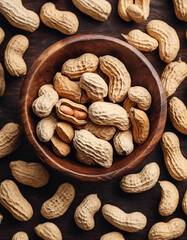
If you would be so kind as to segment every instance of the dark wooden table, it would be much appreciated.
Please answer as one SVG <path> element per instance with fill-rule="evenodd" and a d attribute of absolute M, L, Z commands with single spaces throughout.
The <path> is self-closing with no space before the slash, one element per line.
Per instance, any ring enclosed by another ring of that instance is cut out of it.
<path fill-rule="evenodd" d="M 160 188 L 158 182 L 155 187 L 145 193 L 137 194 L 127 194 L 122 191 L 119 186 L 119 179 L 108 182 L 96 183 L 83 183 L 72 180 L 59 175 L 51 169 L 48 169 L 50 173 L 50 181 L 48 185 L 39 189 L 34 189 L 17 183 L 22 193 L 32 205 L 34 210 L 34 216 L 27 222 L 20 222 L 14 219 L 7 210 L 0 206 L 0 212 L 4 217 L 2 224 L 0 226 L 0 240 L 7 240 L 12 238 L 13 234 L 19 231 L 23 231 L 27 232 L 31 240 L 39 239 L 34 232 L 34 228 L 37 224 L 47 221 L 40 215 L 40 208 L 43 202 L 54 194 L 58 186 L 65 181 L 71 182 L 75 186 L 76 192 L 76 197 L 69 210 L 61 217 L 52 221 L 61 229 L 64 240 L 71 240 L 75 239 L 82 240 L 95 240 L 100 238 L 100 236 L 107 232 L 117 230 L 117 229 L 104 220 L 100 211 L 96 214 L 95 219 L 96 226 L 93 230 L 86 232 L 79 229 L 74 222 L 73 216 L 75 209 L 85 196 L 92 193 L 97 193 L 102 202 L 102 206 L 106 203 L 114 204 L 127 212 L 140 211 L 146 215 L 148 219 L 148 223 L 144 230 L 137 233 L 131 233 L 123 232 L 126 240 L 137 239 L 147 239 L 147 235 L 149 230 L 153 224 L 159 221 L 167 221 L 175 217 L 180 217 L 187 220 L 186 216 L 182 210 L 181 203 L 184 193 L 187 187 L 187 182 L 179 182 L 172 179 L 166 169 L 159 143 L 152 153 L 146 158 L 144 162 L 133 171 L 135 173 L 140 171 L 146 164 L 154 161 L 159 164 L 161 171 L 160 180 L 168 180 L 175 184 L 179 190 L 180 196 L 179 204 L 176 211 L 170 217 L 161 217 L 158 212 L 158 206 L 160 199 Z M 138 28 L 145 31 L 147 22 L 152 19 L 160 19 L 166 22 L 176 29 L 180 39 L 181 47 L 177 59 L 180 57 L 187 62 L 187 41 L 185 37 L 186 23 L 178 20 L 175 16 L 172 1 L 166 0 L 151 0 L 151 11 L 148 21 L 142 24 L 137 24 L 134 22 L 127 23 L 120 18 L 117 13 L 117 0 L 108 0 L 111 2 L 113 9 L 108 21 L 102 23 L 97 21 L 78 11 L 74 6 L 70 0 L 55 0 L 54 2 L 59 10 L 70 10 L 77 14 L 80 22 L 80 26 L 77 34 L 88 33 L 100 33 L 110 35 L 122 39 L 120 33 L 126 33 L 133 29 Z M 48 47 L 57 41 L 66 37 L 66 36 L 57 31 L 47 27 L 41 22 L 39 29 L 33 33 L 26 32 L 13 27 L 8 23 L 4 17 L 0 15 L 0 26 L 4 29 L 6 36 L 0 47 L 0 62 L 3 63 L 4 53 L 6 45 L 12 36 L 19 34 L 26 35 L 29 39 L 30 45 L 24 56 L 28 69 L 40 54 Z M 24 77 L 12 77 L 5 70 L 6 76 L 6 91 L 4 96 L 0 101 L 0 128 L 9 121 L 20 122 L 18 105 L 20 88 Z M 13 160 L 40 161 L 29 146 L 25 137 L 21 147 L 14 153 L 0 160 L 0 181 L 7 179 L 14 180 L 10 173 L 9 164 Z M 166 64 L 161 61 L 157 50 L 152 53 L 145 53 L 145 56 L 150 60 L 160 76 Z M 171 124 L 169 119 L 167 119 L 166 129 L 174 132 L 179 136 L 182 152 L 187 157 L 187 145 L 186 136 L 177 132 Z M 25 7 L 39 13 L 41 7 L 46 1 L 43 0 L 37 1 L 22 0 Z M 181 99 L 187 104 L 187 85 L 184 81 L 177 91 L 175 95 Z M 187 239 L 187 229 L 184 234 L 179 239 L 183 240 Z"/>

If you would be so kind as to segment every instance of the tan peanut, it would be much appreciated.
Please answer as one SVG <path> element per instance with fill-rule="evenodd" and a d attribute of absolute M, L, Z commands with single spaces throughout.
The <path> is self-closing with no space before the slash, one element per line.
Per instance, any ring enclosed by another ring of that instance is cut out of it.
<path fill-rule="evenodd" d="M 71 204 L 74 199 L 75 195 L 75 191 L 74 186 L 68 183 L 64 183 L 60 185 L 53 197 L 52 197 L 43 203 L 40 211 L 43 217 L 44 217 L 48 219 L 53 219 L 61 216 L 67 211 Z"/>
<path fill-rule="evenodd" d="M 160 214 L 160 215 L 164 216 L 168 216 L 172 214 L 176 209 L 178 205 L 179 199 L 179 194 L 178 190 L 174 184 L 168 181 L 159 181 L 159 182 L 161 189 L 161 198 L 158 209 Z"/>
<path fill-rule="evenodd" d="M 0 13 L 6 18 L 9 23 L 15 27 L 31 32 L 33 32 L 39 27 L 40 21 L 40 20 L 37 14 L 34 12 L 25 8 L 22 4 L 22 1 L 20 0 L 1 0 L 0 3 Z"/>
<path fill-rule="evenodd" d="M 3 219 L 3 215 L 1 213 L 0 216 L 0 225 Z"/>
<path fill-rule="evenodd" d="M 17 186 L 13 181 L 9 180 L 3 180 L 5 181 L 1 182 L 0 189 L 0 203 L 11 213 L 13 217 L 20 221 L 27 221 L 31 218 L 33 214 L 33 210 L 31 205 L 30 204 L 23 196 L 19 190 Z"/>
<path fill-rule="evenodd" d="M 122 131 L 118 131 L 115 135 L 113 139 L 114 146 L 116 151 L 119 155 L 129 155 L 133 150 L 134 149 L 133 138 L 131 130 L 129 129 L 130 130 Z"/>
<path fill-rule="evenodd" d="M 38 123 L 36 127 L 36 132 L 38 139 L 42 142 L 46 142 L 50 141 L 54 134 L 58 120 L 57 122 L 57 118 L 56 117 L 52 112 L 48 117 L 44 118 L 38 122 Z"/>
<path fill-rule="evenodd" d="M 150 128 L 150 124 L 149 119 L 147 115 L 144 111 L 135 108 L 131 108 L 129 114 L 131 120 L 132 126 L 133 137 L 134 141 L 138 144 L 143 144 L 147 139 L 149 135 Z"/>
<path fill-rule="evenodd" d="M 117 232 L 111 232 L 107 233 L 102 236 L 101 236 L 100 240 L 115 240 L 113 239 L 118 240 L 125 240 L 125 239 L 121 233 Z"/>
<path fill-rule="evenodd" d="M 108 86 L 103 78 L 99 77 L 101 76 L 95 73 L 83 73 L 80 79 L 80 87 L 85 90 L 89 98 L 95 101 L 101 101 L 107 96 L 108 92 Z"/>
<path fill-rule="evenodd" d="M 68 77 L 64 76 L 59 72 L 57 72 L 53 80 L 54 88 L 58 94 L 61 98 L 66 98 L 73 101 L 77 103 L 81 103 L 83 104 L 89 102 L 90 100 L 87 96 L 85 92 L 81 88 L 79 84 L 79 82 L 73 81 L 71 81 Z"/>
<path fill-rule="evenodd" d="M 159 222 L 153 225 L 150 230 L 148 235 L 148 239 L 151 240 L 171 240 L 179 237 L 184 233 L 186 226 L 186 224 L 184 220 L 179 218 L 173 218 L 173 219 L 167 222 Z"/>
<path fill-rule="evenodd" d="M 119 0 L 118 3 L 118 13 L 120 17 L 126 21 L 128 21 L 128 22 L 132 20 L 127 13 L 127 7 L 132 4 L 133 4 L 133 0 Z"/>
<path fill-rule="evenodd" d="M 38 91 L 38 97 L 39 97 L 46 93 L 47 91 L 48 93 L 51 89 L 55 89 L 54 88 L 52 84 L 45 84 L 41 86 Z"/>
<path fill-rule="evenodd" d="M 0 26 L 0 44 L 3 42 L 5 35 L 4 31 Z"/>
<path fill-rule="evenodd" d="M 185 105 L 180 99 L 176 97 L 172 97 L 169 102 L 168 109 L 169 116 L 172 123 L 175 128 L 180 132 L 186 135 L 187 135 L 187 109 Z"/>
<path fill-rule="evenodd" d="M 83 130 L 76 130 L 75 133 L 73 140 L 73 144 L 75 148 L 78 152 L 80 152 L 84 153 L 85 157 L 89 159 L 91 159 L 96 163 L 106 168 L 108 168 L 112 165 L 113 159 L 113 149 L 110 143 L 102 139 L 100 139 L 94 136 L 93 134 L 86 130 L 82 129 Z M 85 161 L 86 163 L 86 158 Z"/>
<path fill-rule="evenodd" d="M 128 6 L 126 10 L 129 17 L 137 23 L 142 23 L 147 20 L 145 19 L 143 10 L 137 5 L 136 4 L 132 4 Z"/>
<path fill-rule="evenodd" d="M 114 126 L 123 131 L 128 130 L 130 127 L 130 123 L 128 115 L 125 109 L 119 105 L 113 103 L 107 102 L 95 102 L 91 104 L 88 110 L 90 119 L 95 123 L 99 125 L 107 125 Z"/>
<path fill-rule="evenodd" d="M 185 214 L 187 215 L 187 189 L 183 197 L 182 203 L 182 207 Z"/>
<path fill-rule="evenodd" d="M 38 163 L 34 162 L 27 162 L 19 160 L 17 161 L 13 161 L 9 164 L 11 172 L 14 178 L 19 182 L 25 185 L 32 186 L 30 187 L 38 188 L 44 186 L 48 183 L 49 179 L 49 175 L 47 171 L 44 167 L 44 166 Z"/>
<path fill-rule="evenodd" d="M 128 96 L 123 103 L 123 107 L 127 112 L 128 114 L 131 108 L 132 107 L 136 107 L 136 102 L 131 101 L 129 98 Z"/>
<path fill-rule="evenodd" d="M 185 0 L 173 0 L 173 2 L 175 13 L 178 19 L 182 20 L 183 21 L 187 22 L 187 4 Z"/>
<path fill-rule="evenodd" d="M 98 164 L 94 161 L 93 157 L 87 157 L 89 156 L 85 153 L 81 151 L 76 151 L 76 156 L 78 160 L 82 163 L 93 166 L 95 166 Z"/>
<path fill-rule="evenodd" d="M 165 22 L 160 20 L 151 20 L 147 25 L 147 30 L 148 34 L 157 40 L 159 44 L 159 55 L 162 61 L 168 63 L 174 60 L 178 53 L 180 47 L 180 43 L 179 38 L 175 30 L 175 29 L 170 26 Z"/>
<path fill-rule="evenodd" d="M 24 52 L 26 51 L 29 46 L 29 42 L 28 38 L 23 35 L 15 35 L 15 36 L 11 38 L 6 47 L 4 55 L 4 60 L 7 71 L 13 76 L 21 76 L 26 74 L 27 72 L 27 67 L 23 57 Z"/>
<path fill-rule="evenodd" d="M 111 4 L 108 1 L 104 0 L 72 0 L 72 1 L 77 8 L 84 13 L 95 19 L 99 21 L 106 21 L 108 18 L 111 12 L 112 8 Z"/>
<path fill-rule="evenodd" d="M 187 64 L 180 59 L 177 61 L 175 61 L 168 64 L 165 68 L 162 74 L 161 78 L 162 84 L 165 90 L 166 94 L 167 98 L 168 97 L 175 93 L 180 84 L 184 81 L 187 76 Z"/>
<path fill-rule="evenodd" d="M 105 219 L 114 226 L 121 230 L 129 232 L 136 232 L 140 231 L 145 228 L 146 224 L 147 224 L 147 220 L 146 216 L 139 212 L 135 212 L 129 213 L 124 212 L 124 211 L 117 207 L 109 204 L 105 204 L 102 208 L 102 214 Z"/>
<path fill-rule="evenodd" d="M 71 151 L 71 147 L 66 143 L 61 140 L 58 136 L 55 135 L 51 138 L 52 148 L 56 155 L 63 157 L 67 156 L 70 152 Z"/>
<path fill-rule="evenodd" d="M 92 72 L 96 71 L 97 68 L 99 63 L 99 60 L 97 56 L 91 53 L 84 53 L 84 54 L 78 57 L 79 58 L 71 59 L 67 60 L 62 66 L 62 74 L 66 75 L 67 76 L 71 79 L 79 79 L 83 73 L 88 72 Z"/>
<path fill-rule="evenodd" d="M 22 129 L 20 125 L 19 124 L 11 123 L 7 123 L 0 131 L 0 158 L 2 158 L 10 154 L 16 150 L 20 145 L 22 140 Z"/>
<path fill-rule="evenodd" d="M 138 29 L 133 29 L 135 30 L 131 30 L 127 35 L 123 34 L 121 34 L 124 39 L 131 45 L 137 49 L 141 51 L 150 52 L 155 50 L 158 46 L 158 41 L 155 39 L 151 37 L 147 34 Z"/>
<path fill-rule="evenodd" d="M 28 235 L 24 232 L 20 232 L 22 231 L 18 232 L 17 233 L 13 235 L 12 240 L 29 240 L 29 239 Z"/>
<path fill-rule="evenodd" d="M 60 230 L 54 223 L 50 222 L 45 222 L 45 223 L 37 225 L 34 229 L 37 235 L 44 240 L 62 240 L 62 234 Z"/>
<path fill-rule="evenodd" d="M 73 13 L 69 11 L 63 11 L 57 10 L 55 4 L 54 4 L 51 2 L 46 2 L 42 7 L 40 11 L 40 17 L 43 23 L 47 26 L 51 28 L 53 28 L 67 35 L 72 35 L 76 33 L 78 29 L 79 25 L 79 22 L 77 16 Z"/>
<path fill-rule="evenodd" d="M 45 93 L 36 99 L 34 101 L 32 104 L 32 109 L 33 111 L 38 117 L 43 118 L 49 116 L 52 111 L 53 108 L 58 101 L 59 97 L 57 93 L 54 89 L 51 88 L 50 91 L 45 92 Z"/>
<path fill-rule="evenodd" d="M 88 231 L 93 229 L 95 225 L 94 216 L 99 210 L 101 206 L 101 202 L 97 195 L 98 194 L 91 194 L 84 198 L 84 199 L 76 209 L 74 215 L 74 219 L 78 227 L 84 230 Z"/>
<path fill-rule="evenodd" d="M 122 190 L 128 193 L 139 193 L 144 192 L 154 187 L 157 182 L 160 175 L 160 169 L 157 163 L 156 162 L 152 162 L 144 166 L 144 167 L 141 171 L 141 172 L 134 174 L 130 174 L 123 177 L 120 183 L 120 186 Z"/>
<path fill-rule="evenodd" d="M 130 88 L 131 84 L 131 79 L 130 75 L 125 66 L 120 60 L 114 57 L 109 55 L 106 55 L 99 58 L 100 62 L 100 68 L 109 78 L 109 88 L 108 92 L 109 98 L 113 103 L 117 103 L 122 101 L 126 98 L 128 89 Z"/>
<path fill-rule="evenodd" d="M 58 136 L 62 141 L 66 143 L 70 143 L 72 141 L 74 134 L 74 130 L 71 124 L 66 122 L 59 122 L 58 124 L 57 122 L 56 128 L 56 132 Z"/>
<path fill-rule="evenodd" d="M 116 131 L 116 128 L 113 126 L 104 126 L 96 124 L 90 120 L 89 119 L 87 124 L 86 124 L 84 129 L 90 132 L 97 137 L 108 141 L 109 140 L 113 137 Z"/>
<path fill-rule="evenodd" d="M 180 148 L 179 137 L 178 139 L 177 135 L 171 132 L 164 132 L 161 139 L 161 145 L 164 156 L 165 165 L 166 165 L 168 171 L 173 178 L 179 181 L 182 181 L 187 179 L 187 159 L 183 156 L 181 151 Z"/>
<path fill-rule="evenodd" d="M 4 70 L 2 65 L 0 62 L 0 99 L 4 94 L 6 85 L 5 82 Z"/>

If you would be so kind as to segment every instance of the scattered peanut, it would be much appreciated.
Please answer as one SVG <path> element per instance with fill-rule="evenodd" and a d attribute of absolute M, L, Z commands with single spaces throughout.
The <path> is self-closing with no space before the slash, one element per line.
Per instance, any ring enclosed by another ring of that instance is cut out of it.
<path fill-rule="evenodd" d="M 161 78 L 162 84 L 165 90 L 166 94 L 167 98 L 168 97 L 175 93 L 175 92 L 179 86 L 185 79 L 187 76 L 187 64 L 180 59 L 177 61 L 175 61 L 168 64 L 165 68 L 162 74 Z"/>
<path fill-rule="evenodd" d="M 101 125 L 111 125 L 116 127 L 123 131 L 128 130 L 130 127 L 130 123 L 128 115 L 125 109 L 119 105 L 109 102 L 95 102 L 91 104 L 88 110 L 90 119 L 95 123 Z"/>
<path fill-rule="evenodd" d="M 179 237 L 184 233 L 186 226 L 186 224 L 184 220 L 179 218 L 173 218 L 173 219 L 167 222 L 168 223 L 163 222 L 159 222 L 153 225 L 150 230 L 148 235 L 148 239 L 151 240 L 171 240 Z"/>
<path fill-rule="evenodd" d="M 3 215 L 1 213 L 0 216 L 0 225 L 3 219 Z"/>
<path fill-rule="evenodd" d="M 24 232 L 20 232 L 22 231 L 18 232 L 17 233 L 13 235 L 12 240 L 29 240 L 29 239 L 28 235 Z"/>
<path fill-rule="evenodd" d="M 99 62 L 99 60 L 97 56 L 91 53 L 86 53 L 75 59 L 70 59 L 65 62 L 62 66 L 62 74 L 66 75 L 67 76 L 71 79 L 79 79 L 83 73 L 88 72 L 93 72 L 97 69 Z"/>
<path fill-rule="evenodd" d="M 54 223 L 50 222 L 45 222 L 45 223 L 37 225 L 34 229 L 37 235 L 44 240 L 62 240 L 62 234 L 60 230 Z"/>
<path fill-rule="evenodd" d="M 168 111 L 170 118 L 171 121 L 174 127 L 180 132 L 186 135 L 187 135 L 187 109 L 185 105 L 180 99 L 176 97 L 172 97 L 169 102 Z"/>
<path fill-rule="evenodd" d="M 57 123 L 56 127 L 56 131 L 58 136 L 62 141 L 66 143 L 70 143 L 72 141 L 74 134 L 74 130 L 71 124 L 70 124 L 66 122 L 61 122 Z"/>
<path fill-rule="evenodd" d="M 4 85 L 6 85 L 5 82 L 4 70 L 2 65 L 0 62 L 0 98 L 4 95 L 5 89 L 6 86 Z"/>
<path fill-rule="evenodd" d="M 175 185 L 172 183 L 168 181 L 159 181 L 159 182 L 161 189 L 161 198 L 158 209 L 160 214 L 160 215 L 164 216 L 168 216 L 172 214 L 176 209 L 178 205 L 179 199 L 179 193 Z"/>
<path fill-rule="evenodd" d="M 7 71 L 13 76 L 21 76 L 26 74 L 27 72 L 27 67 L 23 57 L 24 52 L 26 51 L 29 46 L 29 42 L 28 38 L 23 35 L 15 35 L 15 36 L 11 38 L 6 47 L 6 49 L 4 55 L 4 60 Z"/>
<path fill-rule="evenodd" d="M 48 219 L 53 219 L 62 216 L 68 209 L 74 199 L 75 195 L 75 191 L 74 186 L 68 183 L 64 183 L 60 185 L 53 197 L 52 197 L 43 203 L 40 211 L 43 217 L 47 218 Z"/>
<path fill-rule="evenodd" d="M 3 42 L 5 35 L 4 31 L 0 26 L 0 44 Z"/>
<path fill-rule="evenodd" d="M 106 55 L 99 58 L 100 62 L 100 68 L 109 78 L 109 93 L 108 91 L 109 98 L 113 103 L 117 103 L 122 101 L 126 98 L 128 89 L 130 88 L 131 84 L 131 79 L 130 75 L 125 66 L 120 60 L 114 57 L 109 55 Z"/>
<path fill-rule="evenodd" d="M 46 93 L 47 92 L 48 92 L 52 89 L 54 89 L 52 84 L 45 84 L 41 86 L 38 91 L 38 97 L 39 97 Z"/>
<path fill-rule="evenodd" d="M 128 21 L 128 22 L 132 20 L 127 13 L 127 7 L 131 4 L 133 4 L 133 0 L 119 0 L 118 3 L 118 13 L 120 17 L 126 21 Z"/>
<path fill-rule="evenodd" d="M 180 43 L 179 38 L 174 28 L 173 28 L 163 21 L 159 20 L 151 20 L 147 25 L 147 30 L 148 34 L 152 36 L 154 38 L 159 42 L 159 55 L 162 61 L 168 63 L 174 60 L 178 53 L 180 47 Z"/>
<path fill-rule="evenodd" d="M 137 23 L 142 23 L 147 20 L 145 19 L 143 10 L 137 5 L 135 4 L 130 4 L 127 8 L 126 10 L 129 17 Z"/>
<path fill-rule="evenodd" d="M 39 27 L 40 21 L 40 20 L 37 14 L 34 12 L 25 8 L 22 4 L 22 1 L 20 0 L 10 0 L 12 1 L 6 0 L 1 0 L 0 3 L 0 13 L 7 19 L 9 23 L 15 27 L 31 32 L 33 32 Z"/>
<path fill-rule="evenodd" d="M 130 130 L 122 131 L 118 131 L 115 135 L 113 139 L 114 146 L 116 151 L 119 155 L 129 155 L 133 150 L 134 149 L 133 138 L 131 130 L 129 129 Z"/>
<path fill-rule="evenodd" d="M 158 46 L 158 41 L 155 39 L 151 37 L 147 34 L 138 29 L 134 29 L 136 30 L 131 30 L 127 35 L 123 34 L 121 34 L 124 39 L 131 45 L 137 49 L 141 51 L 150 52 L 151 52 L 157 48 Z"/>
<path fill-rule="evenodd" d="M 72 1 L 77 8 L 84 13 L 99 21 L 106 21 L 108 18 L 110 14 L 112 9 L 111 5 L 108 1 L 104 0 L 72 0 Z"/>
<path fill-rule="evenodd" d="M 38 163 L 34 162 L 29 162 L 29 163 L 24 161 L 18 160 L 19 161 L 14 161 L 10 162 L 10 169 L 13 176 L 17 181 L 25 185 L 32 186 L 30 187 L 38 188 L 44 186 L 48 183 L 49 179 L 49 175 L 47 171 L 44 167 L 44 166 Z"/>
<path fill-rule="evenodd" d="M 150 128 L 150 124 L 149 119 L 147 115 L 144 111 L 135 108 L 131 108 L 129 114 L 131 120 L 132 126 L 133 137 L 134 141 L 138 144 L 143 144 L 147 139 L 149 135 Z"/>
<path fill-rule="evenodd" d="M 52 148 L 56 155 L 63 157 L 65 157 L 70 153 L 71 149 L 71 148 L 68 144 L 63 142 L 58 136 L 55 135 L 51 138 Z"/>
<path fill-rule="evenodd" d="M 40 11 L 40 17 L 43 23 L 47 26 L 51 28 L 53 28 L 67 35 L 72 35 L 76 33 L 78 29 L 79 25 L 79 22 L 77 16 L 73 13 L 69 11 L 61 11 L 57 10 L 55 4 L 54 4 L 51 2 L 46 2 L 42 7 Z"/>
<path fill-rule="evenodd" d="M 185 214 L 187 215 L 187 189 L 183 197 L 182 203 L 182 207 Z"/>
<path fill-rule="evenodd" d="M 136 174 L 130 174 L 123 177 L 120 183 L 120 186 L 122 190 L 128 193 L 140 193 L 148 190 L 155 186 L 155 185 L 157 182 L 160 175 L 160 169 L 157 163 L 155 162 L 153 162 L 146 165 L 145 166 L 142 170 L 142 171 Z"/>
<path fill-rule="evenodd" d="M 136 232 L 140 231 L 145 228 L 146 224 L 147 224 L 147 220 L 146 216 L 139 212 L 133 212 L 128 214 L 119 208 L 115 206 L 109 204 L 105 204 L 102 208 L 102 214 L 104 218 L 114 226 L 121 230 L 129 232 Z"/>
<path fill-rule="evenodd" d="M 110 143 L 102 139 L 100 139 L 94 136 L 93 134 L 86 130 L 82 129 L 83 130 L 76 130 L 75 133 L 73 140 L 73 144 L 75 148 L 78 152 L 80 152 L 84 153 L 86 158 L 90 159 L 91 159 L 96 163 L 106 168 L 108 168 L 112 165 L 113 159 L 113 149 Z M 85 158 L 85 163 L 86 161 L 86 159 Z"/>
<path fill-rule="evenodd" d="M 161 139 L 161 145 L 164 156 L 164 160 L 168 171 L 173 178 L 179 181 L 182 181 L 187 179 L 187 160 L 182 154 L 180 149 L 180 145 L 178 137 L 174 133 L 170 132 L 164 132 Z"/>
<path fill-rule="evenodd" d="M 0 158 L 2 158 L 10 154 L 16 150 L 20 145 L 22 140 L 22 129 L 20 125 L 13 123 L 7 123 L 0 131 Z"/>
<path fill-rule="evenodd" d="M 0 189 L 0 203 L 11 213 L 13 217 L 20 221 L 27 221 L 31 218 L 33 214 L 33 210 L 31 205 L 30 204 L 23 196 L 19 190 L 17 186 L 13 181 L 9 180 L 3 180 L 5 181 L 1 182 Z"/>
<path fill-rule="evenodd" d="M 94 216 L 99 210 L 101 206 L 101 202 L 97 195 L 98 194 L 91 194 L 84 198 L 84 199 L 76 209 L 74 215 L 74 219 L 78 227 L 84 230 L 88 231 L 93 229 L 95 225 Z"/>
<path fill-rule="evenodd" d="M 178 19 L 182 20 L 183 21 L 187 22 L 187 5 L 185 0 L 173 0 L 173 2 L 175 13 Z"/>
<path fill-rule="evenodd" d="M 118 240 L 125 240 L 125 239 L 121 233 L 117 232 L 110 232 L 105 234 L 99 239 L 102 240 L 115 240 L 113 239 Z"/>

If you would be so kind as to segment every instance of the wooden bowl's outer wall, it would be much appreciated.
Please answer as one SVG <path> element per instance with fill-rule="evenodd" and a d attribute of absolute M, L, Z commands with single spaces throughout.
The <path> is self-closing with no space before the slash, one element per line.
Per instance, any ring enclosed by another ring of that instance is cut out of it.
<path fill-rule="evenodd" d="M 120 176 L 127 173 L 138 165 L 154 148 L 160 139 L 165 126 L 167 110 L 167 103 L 165 93 L 158 75 L 148 60 L 137 50 L 125 42 L 115 38 L 98 34 L 88 34 L 84 35 L 77 35 L 58 42 L 54 44 L 42 53 L 32 66 L 23 82 L 20 95 L 20 112 L 21 120 L 29 142 L 40 159 L 63 174 L 84 181 L 106 181 Z M 40 120 L 32 113 L 32 103 L 37 96 L 38 89 L 44 84 L 51 83 L 56 72 L 60 72 L 62 64 L 67 60 L 71 58 L 75 58 L 86 52 L 94 53 L 98 56 L 111 55 L 121 60 L 126 66 L 131 76 L 133 86 L 140 85 L 146 88 L 151 93 L 153 101 L 150 109 L 148 113 L 151 127 L 150 134 L 146 142 L 140 146 L 136 146 L 134 151 L 129 156 L 121 157 L 114 155 L 114 160 L 113 164 L 109 169 L 92 167 L 79 163 L 75 158 L 74 152 L 70 157 L 64 158 L 60 158 L 52 152 L 48 145 L 40 142 L 37 138 L 35 132 L 36 123 Z"/>

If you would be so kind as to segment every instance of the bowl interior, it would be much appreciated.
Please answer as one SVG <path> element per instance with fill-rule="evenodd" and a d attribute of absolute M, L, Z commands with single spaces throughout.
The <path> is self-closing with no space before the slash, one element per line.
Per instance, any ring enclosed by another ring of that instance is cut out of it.
<path fill-rule="evenodd" d="M 88 35 L 79 35 L 62 40 L 56 43 L 43 52 L 30 69 L 27 75 L 24 79 L 20 95 L 20 114 L 22 123 L 28 139 L 34 150 L 41 160 L 64 174 L 81 180 L 94 181 L 108 180 L 126 173 L 134 168 L 152 151 L 159 140 L 164 129 L 166 117 L 166 97 L 159 77 L 150 62 L 137 50 L 125 42 L 112 37 L 101 35 L 90 34 Z M 100 167 L 91 167 L 78 162 L 75 158 L 75 151 L 73 151 L 69 157 L 63 158 L 58 157 L 47 144 L 41 143 L 37 138 L 35 132 L 36 125 L 39 120 L 32 111 L 32 103 L 37 97 L 38 89 L 44 84 L 51 83 L 54 76 L 57 71 L 60 72 L 62 64 L 67 60 L 71 58 L 75 58 L 87 52 L 93 53 L 98 56 L 109 55 L 116 57 L 125 64 L 132 78 L 132 86 L 139 85 L 143 86 L 151 93 L 153 101 L 150 109 L 148 112 L 151 127 L 149 136 L 146 142 L 140 146 L 136 146 L 133 152 L 129 156 L 121 157 L 115 154 L 113 165 L 108 169 Z"/>

